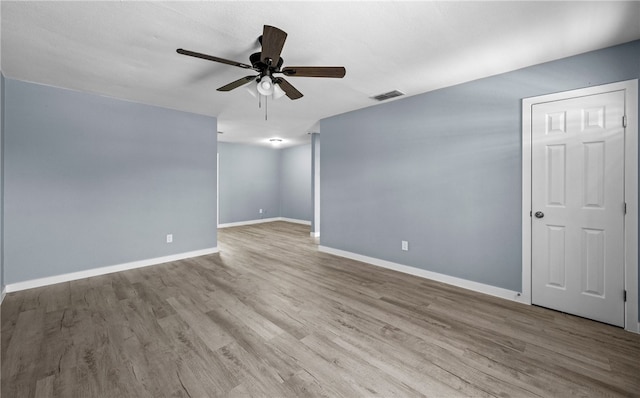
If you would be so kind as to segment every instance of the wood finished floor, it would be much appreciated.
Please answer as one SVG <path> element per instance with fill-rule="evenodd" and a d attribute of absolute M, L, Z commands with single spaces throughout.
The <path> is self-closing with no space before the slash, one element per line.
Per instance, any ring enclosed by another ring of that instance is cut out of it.
<path fill-rule="evenodd" d="M 297 397 L 452 397 L 456 396 L 499 397 L 640 396 L 640 336 L 614 327 L 536 307 L 522 305 L 318 252 L 306 226 L 281 222 L 219 230 L 220 254 L 212 255 L 9 294 L 2 305 L 2 396 L 6 398 L 53 397 Z"/>

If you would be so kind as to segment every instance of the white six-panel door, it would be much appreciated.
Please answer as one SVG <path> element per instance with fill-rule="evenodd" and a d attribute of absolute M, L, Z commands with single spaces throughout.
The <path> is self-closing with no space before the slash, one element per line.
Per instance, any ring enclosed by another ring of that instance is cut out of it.
<path fill-rule="evenodd" d="M 538 104 L 532 106 L 532 297 L 531 303 L 624 327 L 624 134 L 623 121 L 625 94 L 623 90 Z"/>

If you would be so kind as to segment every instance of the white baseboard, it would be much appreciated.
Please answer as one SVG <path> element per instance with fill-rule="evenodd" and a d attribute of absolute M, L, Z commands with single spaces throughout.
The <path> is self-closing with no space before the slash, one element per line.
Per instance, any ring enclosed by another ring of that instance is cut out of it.
<path fill-rule="evenodd" d="M 312 237 L 316 237 L 314 238 L 320 237 L 320 232 L 310 232 L 310 236 Z"/>
<path fill-rule="evenodd" d="M 347 258 L 377 266 L 428 279 L 497 297 L 525 304 L 527 304 L 519 292 L 455 277 L 401 264 L 375 258 L 333 248 L 319 245 L 318 248 L 319 251 Z"/>
<path fill-rule="evenodd" d="M 279 217 L 272 217 L 274 218 L 269 218 L 252 220 L 237 222 L 218 224 L 218 228 L 224 228 L 240 226 L 250 225 L 270 222 L 277 221 L 279 221 Z"/>
<path fill-rule="evenodd" d="M 5 289 L 7 293 L 18 291 L 65 282 L 122 271 L 165 263 L 195 257 L 216 253 L 220 250 L 216 247 L 193 251 L 138 261 L 75 272 L 19 282 L 6 285 Z"/>
<path fill-rule="evenodd" d="M 294 219 L 281 217 L 271 217 L 273 218 L 268 218 L 236 222 L 220 224 L 219 223 L 218 228 L 224 228 L 241 226 L 272 222 L 277 221 L 282 221 L 301 224 L 307 225 L 311 225 L 310 221 Z"/>
<path fill-rule="evenodd" d="M 279 217 L 279 220 L 282 221 L 293 223 L 301 224 L 306 225 L 311 225 L 311 221 L 296 219 L 289 218 L 283 217 Z"/>

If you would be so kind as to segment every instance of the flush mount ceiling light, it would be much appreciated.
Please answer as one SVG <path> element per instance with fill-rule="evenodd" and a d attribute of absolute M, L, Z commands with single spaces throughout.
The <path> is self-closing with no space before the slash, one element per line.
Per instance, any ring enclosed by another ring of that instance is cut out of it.
<path fill-rule="evenodd" d="M 279 138 L 273 138 L 269 139 L 269 142 L 274 145 L 278 145 L 283 142 L 283 139 Z"/>

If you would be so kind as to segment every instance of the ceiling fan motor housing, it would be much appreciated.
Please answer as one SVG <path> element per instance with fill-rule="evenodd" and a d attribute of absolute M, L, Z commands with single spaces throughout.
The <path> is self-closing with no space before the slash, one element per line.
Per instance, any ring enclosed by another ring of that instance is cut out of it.
<path fill-rule="evenodd" d="M 268 70 L 273 73 L 279 71 L 282 66 L 284 61 L 282 57 L 280 57 L 276 65 L 268 65 L 261 61 L 261 53 L 257 52 L 250 55 L 250 61 L 254 69 L 255 69 L 261 72 Z"/>

